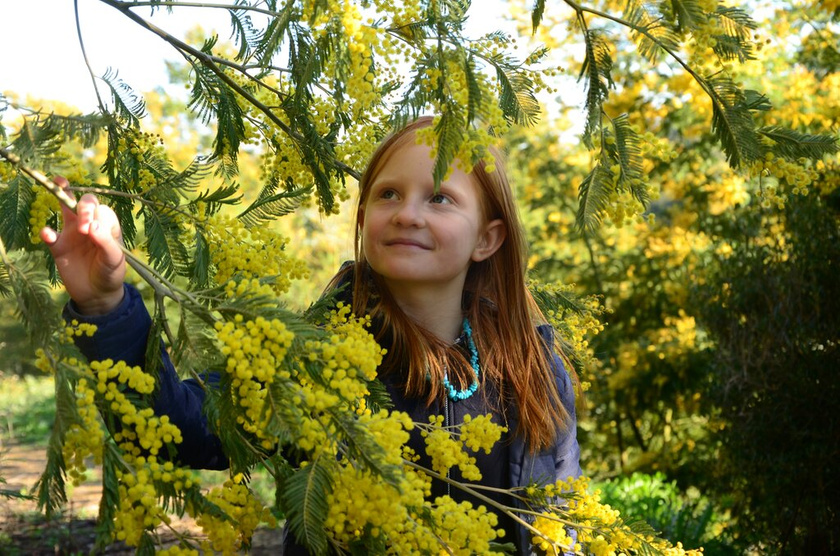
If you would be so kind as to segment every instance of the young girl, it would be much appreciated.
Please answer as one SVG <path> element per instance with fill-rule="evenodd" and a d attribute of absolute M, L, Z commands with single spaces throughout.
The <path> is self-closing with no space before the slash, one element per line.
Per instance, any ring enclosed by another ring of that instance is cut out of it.
<path fill-rule="evenodd" d="M 553 334 L 525 286 L 525 243 L 511 191 L 497 153 L 496 171 L 488 172 L 485 161 L 477 163 L 468 174 L 456 165 L 436 193 L 432 176 L 434 161 L 429 147 L 417 141 L 417 130 L 431 126 L 431 118 L 420 118 L 386 139 L 376 150 L 360 182 L 354 263 L 345 265 L 328 287 L 343 287 L 338 296 L 351 303 L 357 315 L 371 314 L 375 338 L 388 351 L 378 374 L 393 399 L 394 409 L 408 413 L 416 422 L 428 422 L 429 415 L 443 415 L 446 426 L 463 423 L 464 416 L 491 413 L 495 421 L 506 425 L 509 432 L 489 454 L 475 454 L 483 485 L 503 489 L 580 475 L 572 381 L 555 349 Z M 118 243 L 121 232 L 114 213 L 88 194 L 80 200 L 76 214 L 64 210 L 65 230 L 59 235 L 46 228 L 41 237 L 50 246 L 71 299 L 64 316 L 98 325 L 95 337 L 78 339 L 79 346 L 89 358 L 123 360 L 130 365 L 143 365 L 150 318 L 136 290 L 123 283 L 126 268 Z M 182 464 L 204 468 L 223 468 L 227 463 L 218 441 L 209 431 L 202 413 L 203 390 L 191 380 L 181 382 L 165 353 L 155 411 L 167 415 L 183 432 L 179 455 Z M 502 515 L 499 523 L 522 555 L 530 552 L 530 533 Z M 409 442 L 416 454 L 424 454 L 424 441 L 415 429 Z M 447 493 L 445 482 L 434 482 L 432 497 Z M 448 493 L 457 500 L 470 499 L 455 488 Z M 496 494 L 497 499 L 510 505 L 512 501 Z M 452 479 L 464 480 L 453 470 Z"/>

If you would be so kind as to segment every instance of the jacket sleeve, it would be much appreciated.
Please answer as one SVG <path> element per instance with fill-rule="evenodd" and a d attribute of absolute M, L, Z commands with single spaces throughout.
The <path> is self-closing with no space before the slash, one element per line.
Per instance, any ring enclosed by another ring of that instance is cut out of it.
<path fill-rule="evenodd" d="M 574 385 L 560 357 L 553 354 L 553 366 L 559 394 L 564 407 L 569 417 L 566 430 L 562 431 L 558 437 L 555 449 L 555 479 L 567 480 L 570 476 L 575 478 L 581 475 L 580 458 L 580 448 L 576 436 L 576 417 Z"/>
<path fill-rule="evenodd" d="M 65 306 L 63 314 L 66 321 L 75 320 L 96 325 L 97 329 L 92 337 L 81 336 L 76 338 L 76 345 L 90 361 L 110 359 L 114 361 L 122 361 L 131 366 L 145 367 L 146 346 L 149 340 L 161 343 L 160 355 L 162 359 L 154 408 L 156 414 L 169 416 L 171 422 L 180 428 L 183 440 L 177 447 L 177 460 L 182 464 L 193 468 L 214 469 L 225 469 L 228 464 L 219 440 L 210 430 L 203 409 L 205 393 L 202 387 L 192 379 L 181 381 L 167 352 L 158 338 L 149 339 L 152 321 L 139 293 L 133 286 L 126 284 L 124 298 L 118 307 L 106 315 L 88 316 L 80 314 L 72 300 Z M 217 382 L 217 377 L 208 374 L 208 383 Z"/>
<path fill-rule="evenodd" d="M 555 480 L 567 480 L 570 476 L 575 478 L 581 475 L 580 458 L 580 449 L 576 435 L 576 416 L 574 387 L 570 376 L 561 359 L 552 348 L 554 344 L 554 330 L 548 325 L 540 325 L 538 331 L 545 343 L 551 361 L 551 365 L 561 402 L 569 417 L 564 430 L 560 431 L 554 447 Z"/>

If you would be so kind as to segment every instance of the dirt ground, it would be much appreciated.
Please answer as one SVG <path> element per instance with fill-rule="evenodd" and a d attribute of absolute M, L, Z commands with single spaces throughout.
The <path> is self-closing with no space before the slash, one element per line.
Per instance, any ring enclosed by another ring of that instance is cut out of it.
<path fill-rule="evenodd" d="M 49 522 L 38 512 L 36 503 L 30 500 L 10 499 L 0 496 L 0 554 L 9 556 L 44 555 L 105 554 L 112 555 L 134 554 L 134 550 L 121 543 L 113 543 L 104 550 L 94 551 L 95 531 L 95 519 L 97 514 L 101 489 L 96 480 L 90 480 L 68 492 L 68 504 L 63 514 Z M 6 484 L 0 484 L 0 489 L 31 492 L 44 467 L 46 459 L 44 449 L 6 444 L 0 447 L 0 477 L 5 478 Z M 253 539 L 250 554 L 281 555 L 280 529 L 257 531 Z M 188 519 L 174 521 L 173 526 L 180 531 L 198 531 L 195 523 Z M 170 534 L 161 536 L 165 539 L 175 538 Z"/>

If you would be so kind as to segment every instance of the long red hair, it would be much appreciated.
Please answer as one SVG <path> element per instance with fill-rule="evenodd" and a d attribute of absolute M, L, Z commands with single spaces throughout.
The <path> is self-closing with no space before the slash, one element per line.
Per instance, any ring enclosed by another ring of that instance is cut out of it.
<path fill-rule="evenodd" d="M 506 237 L 499 249 L 485 261 L 471 263 L 464 287 L 463 308 L 473 330 L 473 337 L 480 356 L 482 384 L 491 381 L 499 395 L 499 400 L 487 400 L 504 415 L 514 405 L 518 421 L 517 435 L 523 435 L 532 451 L 548 446 L 567 425 L 569 416 L 560 399 L 548 353 L 558 347 L 547 346 L 535 327 L 547 321 L 525 285 L 527 247 L 509 182 L 503 167 L 501 153 L 491 149 L 496 160 L 495 171 L 486 172 L 486 161 L 478 162 L 469 174 L 477 185 L 485 222 L 501 218 L 506 230 Z M 442 380 L 445 372 L 455 387 L 464 388 L 472 382 L 474 374 L 462 351 L 453 347 L 416 323 L 405 314 L 390 295 L 381 278 L 370 267 L 365 256 L 360 215 L 369 195 L 371 185 L 392 152 L 415 139 L 416 130 L 432 125 L 432 117 L 421 117 L 386 138 L 375 151 L 361 179 L 356 221 L 355 248 L 356 264 L 345 272 L 353 272 L 353 308 L 358 315 L 369 314 L 377 325 L 377 340 L 389 347 L 381 369 L 382 373 L 400 373 L 404 379 L 406 396 L 426 397 L 429 404 L 445 395 Z M 336 276 L 332 285 L 342 281 L 342 276 Z"/>

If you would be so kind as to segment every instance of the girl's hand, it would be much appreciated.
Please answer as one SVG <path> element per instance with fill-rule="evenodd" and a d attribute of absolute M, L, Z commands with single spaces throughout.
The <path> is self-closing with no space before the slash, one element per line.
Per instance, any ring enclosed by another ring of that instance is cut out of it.
<path fill-rule="evenodd" d="M 41 230 L 40 237 L 50 249 L 66 289 L 82 314 L 95 315 L 105 314 L 116 308 L 122 300 L 124 294 L 123 283 L 126 272 L 125 257 L 121 248 L 122 233 L 118 220 L 112 208 L 100 204 L 95 195 L 86 194 L 79 200 L 75 213 L 62 205 L 63 228 L 60 234 L 46 226 Z M 67 188 L 69 184 L 65 178 L 58 176 L 53 181 L 62 188 Z"/>

